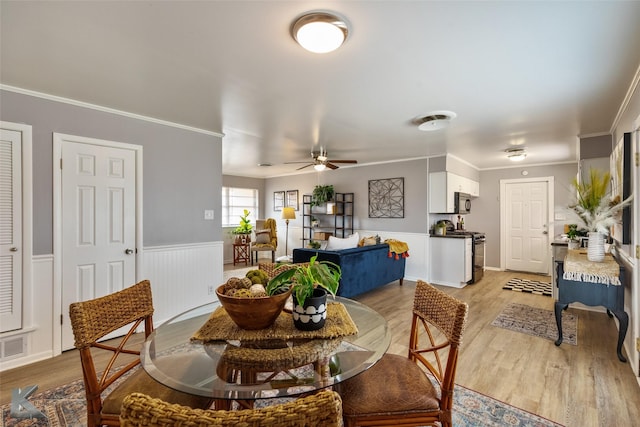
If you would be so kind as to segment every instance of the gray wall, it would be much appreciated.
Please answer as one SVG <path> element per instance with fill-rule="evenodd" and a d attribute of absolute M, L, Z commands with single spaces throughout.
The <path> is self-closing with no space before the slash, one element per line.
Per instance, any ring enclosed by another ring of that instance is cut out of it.
<path fill-rule="evenodd" d="M 31 125 L 33 129 L 33 203 L 34 255 L 52 254 L 53 250 L 53 189 L 52 185 L 53 163 L 53 132 L 140 145 L 143 146 L 144 246 L 207 242 L 221 239 L 220 215 L 213 221 L 204 221 L 204 209 L 212 209 L 220 213 L 221 205 L 220 189 L 222 184 L 221 165 L 221 139 L 218 137 L 119 115 L 3 90 L 0 94 L 0 120 Z"/>
<path fill-rule="evenodd" d="M 568 204 L 571 198 L 570 183 L 577 173 L 577 163 L 541 166 L 487 170 L 480 172 L 480 197 L 473 201 L 472 214 L 465 218 L 466 228 L 485 232 L 487 237 L 486 250 L 486 266 L 500 267 L 500 179 L 517 179 L 554 176 L 554 194 L 555 198 L 554 205 L 557 209 L 564 209 Z M 555 235 L 562 231 L 562 222 L 556 224 Z M 524 169 L 529 173 L 526 177 L 521 174 Z"/>
<path fill-rule="evenodd" d="M 427 199 L 427 178 L 428 174 L 427 165 L 428 159 L 424 159 L 378 165 L 353 167 L 349 168 L 343 167 L 336 170 L 330 170 L 267 179 L 265 189 L 267 216 L 272 216 L 280 221 L 280 214 L 273 211 L 273 205 L 272 196 L 274 191 L 298 190 L 300 199 L 300 209 L 302 209 L 302 194 L 310 194 L 316 185 L 334 185 L 335 192 L 354 192 L 354 225 L 356 229 L 393 231 L 402 232 L 427 232 L 428 228 Z M 404 218 L 368 218 L 368 180 L 404 177 Z M 289 224 L 302 227 L 301 213 Z"/>
<path fill-rule="evenodd" d="M 580 138 L 580 159 L 585 159 L 607 157 L 612 153 L 612 137 L 609 133 L 605 135 L 602 135 Z"/>

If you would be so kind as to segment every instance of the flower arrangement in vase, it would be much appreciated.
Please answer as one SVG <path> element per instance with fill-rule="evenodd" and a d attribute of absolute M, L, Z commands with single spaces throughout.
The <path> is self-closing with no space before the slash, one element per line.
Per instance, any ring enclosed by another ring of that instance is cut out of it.
<path fill-rule="evenodd" d="M 631 202 L 631 197 L 621 202 L 619 196 L 613 197 L 607 192 L 610 179 L 610 173 L 601 171 L 597 169 L 590 169 L 589 179 L 580 181 L 576 178 L 571 183 L 576 192 L 576 200 L 568 206 L 583 224 L 588 232 L 589 241 L 587 254 L 588 260 L 599 262 L 604 260 L 604 237 L 609 235 L 610 228 L 619 221 L 615 215 L 625 206 Z"/>

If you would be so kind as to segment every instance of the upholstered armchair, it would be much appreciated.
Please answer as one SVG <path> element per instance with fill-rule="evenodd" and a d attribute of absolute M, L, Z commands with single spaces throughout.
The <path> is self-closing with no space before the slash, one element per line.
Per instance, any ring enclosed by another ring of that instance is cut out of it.
<path fill-rule="evenodd" d="M 272 217 L 265 220 L 256 220 L 255 237 L 251 244 L 251 265 L 254 265 L 254 254 L 255 256 L 255 262 L 258 263 L 259 252 L 266 251 L 271 251 L 271 262 L 275 262 L 275 252 L 277 248 L 277 242 L 278 244 L 276 221 Z"/>

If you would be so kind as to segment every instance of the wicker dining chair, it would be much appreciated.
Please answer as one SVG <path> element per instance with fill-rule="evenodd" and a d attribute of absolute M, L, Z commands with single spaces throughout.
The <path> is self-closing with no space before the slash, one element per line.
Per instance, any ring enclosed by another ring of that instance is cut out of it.
<path fill-rule="evenodd" d="M 153 309 L 150 281 L 144 280 L 132 286 L 106 296 L 82 302 L 77 302 L 70 305 L 70 318 L 75 340 L 75 345 L 80 354 L 87 404 L 87 426 L 110 425 L 119 425 L 119 416 L 123 398 L 136 390 L 167 401 L 197 408 L 207 408 L 212 404 L 212 399 L 201 397 L 179 392 L 164 386 L 156 381 L 140 368 L 139 345 L 135 349 L 126 345 L 140 325 L 144 324 L 145 338 L 153 331 L 152 313 Z M 118 344 L 109 345 L 97 342 L 107 335 L 125 326 L 130 328 Z M 99 375 L 96 366 L 97 360 L 102 360 L 92 353 L 93 348 L 113 353 L 103 369 L 103 373 Z M 120 382 L 103 400 L 102 395 L 108 387 L 135 368 L 139 368 Z M 121 360 L 128 364 L 120 368 L 116 362 Z"/>
<path fill-rule="evenodd" d="M 163 427 L 175 426 L 192 427 L 198 426 L 289 427 L 342 427 L 341 406 L 340 396 L 336 392 L 327 390 L 285 403 L 266 407 L 259 409 L 248 409 L 228 411 L 224 410 L 200 410 L 165 402 L 140 393 L 133 393 L 124 399 L 120 417 L 121 427 L 144 427 L 148 426 Z"/>
<path fill-rule="evenodd" d="M 418 281 L 415 293 L 408 357 L 390 354 L 386 354 L 374 365 L 365 372 L 337 385 L 343 401 L 343 416 L 346 427 L 361 426 L 417 426 L 434 425 L 451 426 L 454 384 L 459 349 L 468 314 L 468 305 L 422 281 Z M 419 337 L 428 341 L 421 347 Z"/>

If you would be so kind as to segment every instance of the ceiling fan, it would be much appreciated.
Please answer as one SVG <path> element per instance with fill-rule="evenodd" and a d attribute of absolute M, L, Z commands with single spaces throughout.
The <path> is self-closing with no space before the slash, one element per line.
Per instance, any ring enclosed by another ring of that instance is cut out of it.
<path fill-rule="evenodd" d="M 312 158 L 312 162 L 305 165 L 296 169 L 296 170 L 300 170 L 312 166 L 319 171 L 323 170 L 326 168 L 332 169 L 336 169 L 340 166 L 335 165 L 334 163 L 356 164 L 358 160 L 329 160 L 327 156 L 327 152 L 321 146 L 320 151 L 312 151 L 311 154 Z M 304 160 L 300 162 L 284 162 L 287 164 L 306 163 Z"/>

